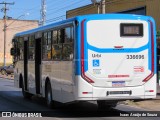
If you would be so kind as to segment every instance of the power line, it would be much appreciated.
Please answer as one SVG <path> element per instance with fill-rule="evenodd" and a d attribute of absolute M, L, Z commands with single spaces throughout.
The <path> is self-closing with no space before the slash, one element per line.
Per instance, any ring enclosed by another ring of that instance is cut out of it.
<path fill-rule="evenodd" d="M 46 20 L 46 24 L 47 23 L 51 22 L 56 21 L 63 18 L 65 15 L 61 15 L 63 16 L 59 16 L 51 19 Z M 18 29 L 21 28 L 19 29 L 26 27 L 33 26 L 35 24 L 27 24 L 29 25 L 25 25 L 16 27 L 11 27 L 6 30 Z"/>
<path fill-rule="evenodd" d="M 46 20 L 46 23 L 48 23 L 59 20 L 63 20 L 64 17 L 66 17 L 66 15 L 64 15 L 54 18 Z"/>
<path fill-rule="evenodd" d="M 76 2 L 72 4 L 66 6 L 59 9 L 54 10 L 56 11 L 49 10 L 53 12 L 50 13 L 46 15 L 49 16 L 53 14 L 53 13 L 60 14 L 58 13 L 62 12 L 67 8 L 72 6 L 76 4 L 76 5 L 84 1 L 80 1 Z"/>
<path fill-rule="evenodd" d="M 29 27 L 34 25 L 36 24 L 31 23 L 33 24 L 22 25 L 24 26 L 12 27 L 8 27 L 7 30 L 22 30 L 24 28 Z M 48 23 L 62 19 L 65 15 L 61 15 L 63 16 L 59 16 L 51 19 L 46 20 L 46 23 Z"/>
<path fill-rule="evenodd" d="M 64 0 L 57 0 L 57 1 L 53 0 L 46 2 L 50 4 L 46 6 L 49 8 L 49 7 L 53 7 L 54 6 L 54 8 L 56 8 L 63 5 L 64 2 L 65 3 Z M 60 5 L 59 3 L 61 3 Z M 51 2 L 52 1 L 52 2 Z M 56 6 L 56 7 L 55 6 Z"/>
<path fill-rule="evenodd" d="M 70 5 L 77 3 L 78 2 L 84 2 L 82 0 L 78 1 L 78 0 L 74 1 L 71 1 L 68 5 L 68 1 L 64 2 L 61 2 L 61 4 L 58 4 L 58 2 L 56 6 L 54 5 L 54 7 L 53 6 L 51 7 L 49 7 L 50 5 L 49 3 L 49 6 L 46 6 L 50 9 L 46 9 L 49 11 L 56 10 L 60 8 L 64 8 L 62 7 Z M 56 3 L 54 3 L 55 5 Z"/>

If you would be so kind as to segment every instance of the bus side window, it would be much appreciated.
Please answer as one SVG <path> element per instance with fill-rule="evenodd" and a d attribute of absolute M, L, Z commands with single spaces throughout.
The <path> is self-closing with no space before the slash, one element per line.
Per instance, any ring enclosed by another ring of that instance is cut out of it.
<path fill-rule="evenodd" d="M 61 60 L 62 56 L 61 54 L 62 50 L 61 36 L 61 30 L 54 30 L 52 34 L 53 34 L 52 37 L 53 35 L 52 42 L 52 59 L 55 60 Z"/>
<path fill-rule="evenodd" d="M 43 36 L 42 49 L 42 56 L 43 60 L 51 60 L 51 43 L 52 35 L 50 30 L 49 32 L 45 32 Z"/>
<path fill-rule="evenodd" d="M 57 39 L 58 41 L 57 36 L 58 38 L 58 34 L 57 30 L 54 30 L 52 33 L 52 51 L 51 49 L 52 53 L 52 59 L 55 59 L 56 57 L 56 51 L 55 47 L 57 47 L 54 45 L 58 43 Z"/>
<path fill-rule="evenodd" d="M 65 39 L 65 29 L 61 29 L 60 32 L 60 39 L 59 43 L 64 43 Z"/>
<path fill-rule="evenodd" d="M 73 36 L 72 37 L 73 33 L 73 29 L 72 31 L 73 27 L 68 27 L 66 28 L 65 29 L 65 33 L 64 37 L 65 35 L 63 46 L 63 53 L 62 51 L 63 56 L 63 60 L 67 60 L 68 61 L 73 59 L 73 38 L 72 40 Z"/>
<path fill-rule="evenodd" d="M 20 38 L 19 39 L 19 59 L 22 60 L 23 60 L 24 54 L 23 56 L 24 52 L 24 38 L 22 37 Z"/>
<path fill-rule="evenodd" d="M 35 56 L 35 41 L 34 36 L 30 36 L 29 39 L 29 57 L 28 55 L 29 60 L 34 60 Z"/>
<path fill-rule="evenodd" d="M 43 60 L 47 60 L 47 36 L 48 36 L 46 31 L 43 35 L 42 48 L 42 58 Z"/>
<path fill-rule="evenodd" d="M 48 44 L 47 45 L 47 59 L 50 60 L 51 60 L 51 40 L 52 36 L 51 32 L 48 32 L 48 36 L 47 40 Z"/>
<path fill-rule="evenodd" d="M 15 40 L 13 42 L 13 46 L 15 50 L 15 54 L 13 58 L 15 63 L 17 60 L 18 62 L 18 41 L 16 37 Z"/>
<path fill-rule="evenodd" d="M 17 60 L 20 60 L 20 47 L 19 38 L 17 38 L 16 50 L 17 52 Z"/>

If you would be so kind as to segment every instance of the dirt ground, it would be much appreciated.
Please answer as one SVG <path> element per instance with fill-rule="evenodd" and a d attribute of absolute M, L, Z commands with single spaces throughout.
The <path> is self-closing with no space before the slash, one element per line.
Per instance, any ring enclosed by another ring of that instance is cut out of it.
<path fill-rule="evenodd" d="M 154 100 L 148 100 L 137 102 L 129 101 L 125 101 L 124 105 L 125 104 L 130 106 L 139 107 L 145 109 L 148 111 L 148 110 L 151 111 L 160 111 L 160 99 L 156 99 Z"/>
<path fill-rule="evenodd" d="M 157 95 L 156 99 L 148 100 L 137 102 L 129 101 L 125 101 L 125 104 L 132 106 L 137 107 L 143 108 L 150 111 L 160 111 L 160 87 L 158 84 L 157 87 Z"/>

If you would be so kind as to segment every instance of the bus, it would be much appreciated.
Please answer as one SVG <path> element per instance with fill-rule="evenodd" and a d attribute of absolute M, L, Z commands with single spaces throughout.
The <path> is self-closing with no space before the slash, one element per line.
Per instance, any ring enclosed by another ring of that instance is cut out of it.
<path fill-rule="evenodd" d="M 154 99 L 156 96 L 156 80 L 157 76 L 156 69 L 156 31 L 155 22 L 153 18 L 149 16 L 134 15 L 126 14 L 95 14 L 91 15 L 78 16 L 55 23 L 43 26 L 16 34 L 12 40 L 13 46 L 11 49 L 15 66 L 14 75 L 14 85 L 22 89 L 22 91 L 24 98 L 29 98 L 35 95 L 46 98 L 46 102 L 49 107 L 54 106 L 57 102 L 64 103 L 68 103 L 84 101 L 96 101 L 99 108 L 111 107 L 116 106 L 118 101 L 133 100 L 139 100 Z"/>

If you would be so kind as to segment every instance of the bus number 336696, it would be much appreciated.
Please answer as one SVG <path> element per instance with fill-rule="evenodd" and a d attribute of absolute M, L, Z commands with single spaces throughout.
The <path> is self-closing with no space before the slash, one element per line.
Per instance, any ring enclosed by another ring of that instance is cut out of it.
<path fill-rule="evenodd" d="M 126 58 L 129 59 L 144 59 L 144 55 L 126 55 Z"/>

